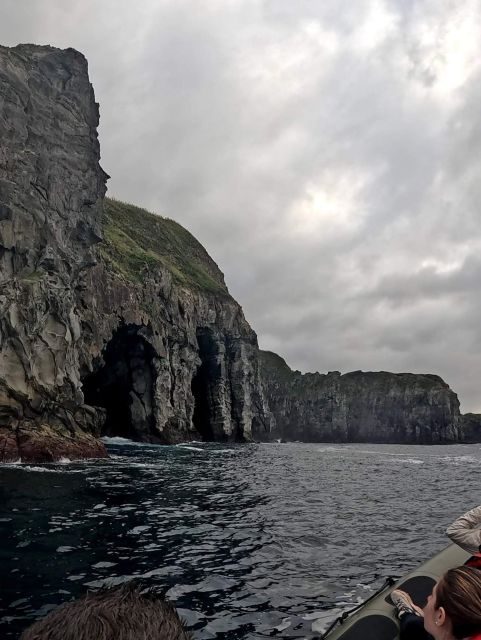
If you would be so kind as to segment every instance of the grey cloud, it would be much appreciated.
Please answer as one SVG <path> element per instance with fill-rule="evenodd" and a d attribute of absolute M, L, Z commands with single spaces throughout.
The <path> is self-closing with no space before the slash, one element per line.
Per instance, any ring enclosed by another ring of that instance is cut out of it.
<path fill-rule="evenodd" d="M 479 282 L 481 234 L 479 222 L 481 129 L 479 69 L 474 71 L 459 88 L 443 92 L 443 59 L 450 59 L 445 30 L 470 6 L 469 2 L 386 0 L 328 0 L 319 4 L 304 0 L 205 0 L 145 1 L 134 7 L 126 0 L 69 4 L 56 0 L 42 2 L 7 0 L 0 36 L 4 44 L 29 41 L 74 47 L 85 53 L 101 110 L 102 165 L 111 176 L 109 193 L 176 219 L 198 237 L 225 273 L 227 283 L 258 335 L 261 347 L 276 350 L 300 370 L 335 370 L 375 369 L 439 373 L 460 395 L 463 410 L 480 410 L 481 338 Z M 433 29 L 433 42 L 426 44 L 419 36 L 420 24 Z"/>

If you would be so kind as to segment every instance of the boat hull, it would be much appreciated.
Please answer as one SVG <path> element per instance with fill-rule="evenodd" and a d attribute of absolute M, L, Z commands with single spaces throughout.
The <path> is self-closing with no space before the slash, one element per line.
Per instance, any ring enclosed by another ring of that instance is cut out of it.
<path fill-rule="evenodd" d="M 408 574 L 401 578 L 392 585 L 387 587 L 374 598 L 361 607 L 357 612 L 348 617 L 326 635 L 321 637 L 327 640 L 395 640 L 399 638 L 399 625 L 389 594 L 395 589 L 401 589 L 407 592 L 418 606 L 424 607 L 433 587 L 442 575 L 449 569 L 463 564 L 469 559 L 470 555 L 455 544 L 452 544 Z"/>

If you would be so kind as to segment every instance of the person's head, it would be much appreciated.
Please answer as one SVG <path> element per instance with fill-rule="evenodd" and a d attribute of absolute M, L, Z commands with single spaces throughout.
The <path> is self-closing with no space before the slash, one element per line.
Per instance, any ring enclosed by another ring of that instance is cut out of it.
<path fill-rule="evenodd" d="M 424 625 L 426 630 L 436 638 L 442 637 L 460 639 L 472 636 L 481 633 L 481 570 L 471 567 L 462 566 L 447 571 L 435 586 L 424 610 Z"/>
<path fill-rule="evenodd" d="M 132 584 L 127 584 L 120 587 L 109 588 L 96 593 L 90 593 L 79 599 L 62 605 L 24 631 L 19 640 L 135 640 L 139 638 L 143 640 L 192 640 L 191 634 L 185 630 L 183 624 L 174 607 L 162 597 L 151 592 L 142 593 L 140 587 Z"/>

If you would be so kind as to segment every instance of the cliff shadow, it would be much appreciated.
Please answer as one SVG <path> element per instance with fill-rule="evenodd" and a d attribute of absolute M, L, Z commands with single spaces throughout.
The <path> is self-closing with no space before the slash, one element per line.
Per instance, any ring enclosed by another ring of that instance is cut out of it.
<path fill-rule="evenodd" d="M 197 339 L 201 363 L 192 379 L 191 388 L 194 399 L 193 425 L 204 441 L 221 441 L 227 439 L 223 428 L 224 422 L 221 409 L 222 383 L 223 376 L 221 355 L 219 351 L 219 344 L 211 330 L 206 328 L 198 328 L 197 333 Z"/>
<path fill-rule="evenodd" d="M 102 431 L 102 435 L 122 437 L 138 441 L 152 441 L 154 422 L 154 409 L 153 386 L 155 382 L 154 358 L 156 358 L 156 351 L 139 332 L 143 328 L 136 325 L 121 325 L 114 333 L 102 353 L 102 361 L 93 372 L 85 376 L 82 381 L 85 404 L 106 408 L 106 418 Z"/>

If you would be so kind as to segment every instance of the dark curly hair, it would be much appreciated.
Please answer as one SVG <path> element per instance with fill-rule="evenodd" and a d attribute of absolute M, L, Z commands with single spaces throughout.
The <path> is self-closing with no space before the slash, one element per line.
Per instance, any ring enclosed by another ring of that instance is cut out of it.
<path fill-rule="evenodd" d="M 19 640 L 136 640 L 140 638 L 147 640 L 192 640 L 192 636 L 184 627 L 183 623 L 173 605 L 165 600 L 163 596 L 151 591 L 143 591 L 140 584 L 128 583 L 119 587 L 107 588 L 95 593 L 90 593 L 79 599 L 62 605 L 24 631 Z"/>

